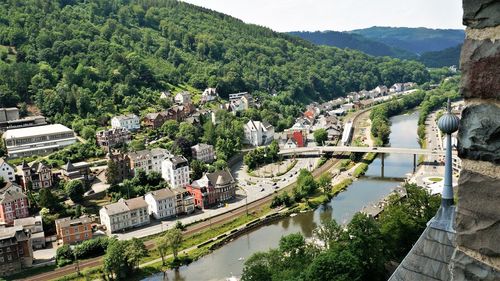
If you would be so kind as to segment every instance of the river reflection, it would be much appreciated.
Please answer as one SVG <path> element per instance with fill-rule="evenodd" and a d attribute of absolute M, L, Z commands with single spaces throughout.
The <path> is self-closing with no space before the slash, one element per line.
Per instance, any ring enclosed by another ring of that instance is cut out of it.
<path fill-rule="evenodd" d="M 188 266 L 182 267 L 176 272 L 169 271 L 165 280 L 185 281 L 224 280 L 231 276 L 241 276 L 244 262 L 241 258 L 246 259 L 256 252 L 261 251 L 266 251 L 277 246 L 281 237 L 288 234 L 300 232 L 306 237 L 310 237 L 315 227 L 323 221 L 333 217 L 338 223 L 347 223 L 355 213 L 359 211 L 366 205 L 377 202 L 388 194 L 399 184 L 394 178 L 404 178 L 407 173 L 411 173 L 413 169 L 413 155 L 385 155 L 384 176 L 389 179 L 382 178 L 381 163 L 380 156 L 370 165 L 366 175 L 355 181 L 346 191 L 341 193 L 326 204 L 321 206 L 313 212 L 301 213 L 294 217 L 288 217 L 257 229 L 240 237 Z M 417 133 L 417 127 L 418 113 L 402 115 L 391 118 L 391 146 L 395 147 L 418 148 Z M 156 281 L 163 279 L 163 274 L 159 273 L 143 280 Z"/>

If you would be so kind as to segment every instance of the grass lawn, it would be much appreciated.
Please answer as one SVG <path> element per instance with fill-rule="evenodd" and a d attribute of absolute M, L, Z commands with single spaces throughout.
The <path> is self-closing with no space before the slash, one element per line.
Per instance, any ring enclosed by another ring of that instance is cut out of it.
<path fill-rule="evenodd" d="M 435 182 L 439 182 L 443 180 L 443 178 L 442 178 L 432 177 L 434 178 L 429 178 L 429 180 Z"/>

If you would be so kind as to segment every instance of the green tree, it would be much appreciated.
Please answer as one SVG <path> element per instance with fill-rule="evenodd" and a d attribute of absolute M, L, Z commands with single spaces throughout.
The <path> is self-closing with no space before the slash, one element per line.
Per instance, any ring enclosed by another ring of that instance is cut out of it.
<path fill-rule="evenodd" d="M 108 278 L 111 280 L 120 279 L 126 275 L 130 268 L 128 267 L 126 251 L 128 241 L 120 241 L 116 239 L 111 239 L 108 244 L 105 255 L 103 259 L 103 270 Z"/>
<path fill-rule="evenodd" d="M 142 241 L 135 237 L 131 239 L 133 240 L 129 240 L 127 246 L 126 244 L 125 253 L 126 257 L 127 255 L 127 260 L 128 264 L 132 265 L 132 269 L 137 268 L 141 259 L 149 255 L 149 253 L 146 247 Z"/>
<path fill-rule="evenodd" d="M 178 251 L 182 243 L 183 238 L 181 229 L 176 228 L 172 228 L 174 229 L 170 229 L 165 233 L 165 237 L 167 241 L 169 247 L 172 251 L 173 257 L 174 255 L 174 260 L 177 260 L 178 255 Z"/>
<path fill-rule="evenodd" d="M 173 120 L 168 120 L 162 125 L 161 129 L 163 133 L 171 139 L 173 140 L 179 130 L 179 125 L 177 121 Z"/>
<path fill-rule="evenodd" d="M 316 143 L 319 145 L 323 145 L 327 140 L 328 138 L 328 134 L 326 130 L 327 129 L 319 129 L 315 131 L 314 131 L 313 135 Z"/>
<path fill-rule="evenodd" d="M 317 184 L 313 177 L 311 172 L 305 169 L 301 169 L 298 176 L 296 185 L 294 188 L 294 197 L 298 200 L 299 200 L 306 197 L 306 196 L 314 194 L 317 188 Z"/>
<path fill-rule="evenodd" d="M 320 254 L 319 256 L 315 257 L 310 266 L 307 268 L 305 280 L 313 281 L 318 280 L 345 281 L 368 280 L 374 280 L 372 279 L 362 279 L 361 273 L 363 269 L 357 257 L 347 250 L 338 247 Z"/>
<path fill-rule="evenodd" d="M 317 183 L 318 187 L 322 189 L 325 194 L 329 193 L 331 190 L 331 183 L 332 179 L 331 175 L 327 172 L 328 173 L 323 173 L 318 179 Z"/>
<path fill-rule="evenodd" d="M 67 182 L 64 187 L 66 195 L 74 202 L 77 203 L 81 203 L 83 200 L 83 195 L 85 191 L 85 188 L 83 182 L 79 180 L 72 180 L 68 182 Z"/>
<path fill-rule="evenodd" d="M 112 160 L 108 160 L 107 164 L 106 177 L 106 182 L 111 185 L 114 185 L 118 184 L 120 180 L 119 169 L 118 165 L 113 161 Z"/>

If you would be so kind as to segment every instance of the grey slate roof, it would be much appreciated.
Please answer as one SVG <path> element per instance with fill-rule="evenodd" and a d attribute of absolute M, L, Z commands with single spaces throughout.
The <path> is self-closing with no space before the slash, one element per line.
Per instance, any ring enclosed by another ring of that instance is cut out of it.
<path fill-rule="evenodd" d="M 212 173 L 207 173 L 206 175 L 210 182 L 213 186 L 218 185 L 223 185 L 234 182 L 234 178 L 232 177 L 231 173 L 226 170 L 223 170 Z"/>
<path fill-rule="evenodd" d="M 455 211 L 455 206 L 450 207 L 440 207 L 436 215 L 428 224 L 426 228 L 412 248 L 393 274 L 388 281 L 411 281 L 415 280 L 424 281 L 443 281 L 452 279 L 448 267 L 455 248 L 454 242 L 455 232 L 452 227 Z"/>

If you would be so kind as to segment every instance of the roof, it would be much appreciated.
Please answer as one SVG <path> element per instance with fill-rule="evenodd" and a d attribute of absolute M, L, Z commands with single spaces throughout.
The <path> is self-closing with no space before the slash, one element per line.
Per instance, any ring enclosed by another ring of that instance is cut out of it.
<path fill-rule="evenodd" d="M 36 225 L 38 221 L 41 225 L 42 221 L 42 219 L 40 215 L 36 216 L 29 217 L 17 219 L 14 220 L 14 226 L 25 226 Z"/>
<path fill-rule="evenodd" d="M 128 212 L 129 210 L 128 206 L 121 200 L 117 202 L 103 206 L 103 210 L 104 208 L 109 216 L 118 214 Z"/>
<path fill-rule="evenodd" d="M 84 217 L 72 219 L 71 217 L 65 217 L 67 218 L 62 218 L 55 221 L 56 225 L 58 225 L 61 227 L 65 227 L 82 224 L 88 224 L 92 223 L 92 222 L 91 218 L 87 217 Z"/>
<path fill-rule="evenodd" d="M 3 203 L 15 201 L 15 200 L 27 198 L 27 196 L 21 192 L 16 191 L 12 190 L 8 190 L 1 194 L 0 195 L 0 203 Z"/>
<path fill-rule="evenodd" d="M 164 188 L 162 189 L 150 192 L 149 193 L 156 201 L 161 200 L 163 200 L 167 198 L 174 197 L 175 195 L 173 191 L 171 189 L 167 188 Z"/>
<path fill-rule="evenodd" d="M 0 166 L 3 166 L 1 165 L 6 164 L 12 168 L 12 167 L 7 161 L 6 162 L 4 158 L 0 158 Z"/>
<path fill-rule="evenodd" d="M 388 281 L 402 281 L 413 280 L 432 281 L 441 280 L 443 281 L 451 279 L 449 268 L 450 261 L 455 248 L 454 244 L 455 232 L 452 226 L 454 220 L 455 206 L 449 207 L 441 207 L 436 215 L 428 224 L 426 228 L 412 248 L 393 274 Z"/>
<path fill-rule="evenodd" d="M 13 227 L 8 227 L 0 228 L 0 240 L 2 240 L 12 238 L 26 238 L 26 236 L 21 226 L 15 226 Z"/>
<path fill-rule="evenodd" d="M 170 153 L 168 150 L 159 148 L 154 148 L 150 150 L 147 149 L 139 151 L 133 152 L 132 152 L 128 154 L 130 158 L 135 160 L 136 159 L 142 158 L 149 157 L 164 155 L 169 155 Z"/>
<path fill-rule="evenodd" d="M 147 208 L 148 206 L 146 202 L 143 197 L 138 197 L 134 198 L 126 200 L 120 199 L 120 201 L 122 201 L 125 203 L 129 210 L 133 210 L 141 208 Z"/>
<path fill-rule="evenodd" d="M 179 164 L 187 163 L 188 162 L 186 158 L 183 156 L 175 156 L 170 159 L 170 160 L 175 166 Z"/>
<path fill-rule="evenodd" d="M 121 115 L 113 117 L 113 119 L 116 119 L 122 121 L 120 120 L 132 119 L 139 118 L 134 114 L 128 114 L 124 115 Z"/>
<path fill-rule="evenodd" d="M 1 189 L 0 187 L 0 194 L 6 193 L 5 192 L 10 190 L 12 191 L 16 191 L 21 192 L 22 190 L 22 189 L 17 183 L 13 182 L 7 181 Z"/>
<path fill-rule="evenodd" d="M 46 125 L 31 127 L 16 129 L 7 130 L 2 136 L 4 139 L 15 138 L 20 138 L 33 136 L 40 135 L 47 135 L 59 133 L 73 133 L 73 131 L 67 127 L 61 124 L 52 124 L 50 125 Z"/>
<path fill-rule="evenodd" d="M 234 182 L 234 178 L 232 177 L 231 173 L 226 170 L 223 170 L 212 173 L 207 173 L 206 175 L 212 185 L 223 185 Z"/>
<path fill-rule="evenodd" d="M 199 144 L 192 146 L 191 149 L 193 149 L 197 151 L 200 150 L 209 149 L 213 148 L 213 146 L 208 144 L 203 143 L 199 143 Z"/>

